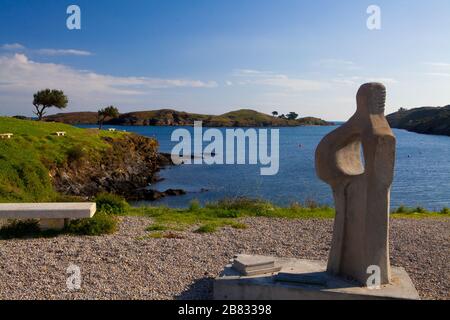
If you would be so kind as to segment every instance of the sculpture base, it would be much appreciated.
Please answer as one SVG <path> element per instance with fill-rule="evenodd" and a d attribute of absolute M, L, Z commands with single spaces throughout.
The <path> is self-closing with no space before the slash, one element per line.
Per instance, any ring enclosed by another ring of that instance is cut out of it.
<path fill-rule="evenodd" d="M 405 270 L 399 267 L 392 267 L 392 279 L 391 284 L 382 286 L 378 289 L 372 289 L 361 287 L 354 283 L 326 273 L 326 263 L 322 261 L 295 259 L 274 258 L 277 266 L 281 267 L 281 272 L 254 276 L 243 276 L 228 264 L 223 271 L 214 281 L 214 299 L 219 300 L 338 300 L 357 299 L 361 300 L 384 299 L 420 299 L 417 291 Z"/>

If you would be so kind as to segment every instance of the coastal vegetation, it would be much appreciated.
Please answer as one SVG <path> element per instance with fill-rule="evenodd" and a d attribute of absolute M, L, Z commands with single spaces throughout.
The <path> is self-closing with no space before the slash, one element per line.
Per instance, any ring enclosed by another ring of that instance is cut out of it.
<path fill-rule="evenodd" d="M 36 110 L 35 113 L 39 120 L 43 120 L 42 119 L 45 114 L 45 110 L 51 107 L 55 107 L 59 109 L 63 109 L 67 107 L 68 99 L 64 92 L 60 90 L 55 90 L 45 89 L 38 92 L 34 94 L 33 100 L 33 104 Z"/>
<path fill-rule="evenodd" d="M 333 208 L 320 205 L 312 200 L 283 207 L 275 205 L 265 200 L 240 198 L 228 199 L 202 205 L 197 201 L 192 201 L 188 208 L 181 209 L 158 206 L 131 207 L 124 198 L 128 196 L 125 192 L 134 193 L 144 187 L 154 178 L 158 168 L 157 141 L 121 131 L 112 132 L 94 129 L 82 129 L 59 123 L 49 123 L 0 117 L 0 132 L 14 132 L 13 138 L 0 140 L 0 202 L 63 202 L 92 200 L 96 201 L 98 210 L 94 218 L 71 221 L 61 233 L 79 235 L 98 235 L 111 233 L 116 230 L 119 216 L 137 216 L 150 218 L 152 223 L 147 228 L 148 236 L 158 238 L 177 238 L 177 231 L 188 230 L 199 233 L 212 233 L 224 227 L 243 229 L 248 227 L 245 223 L 245 218 L 250 217 L 283 218 L 288 219 L 332 219 L 335 213 Z M 59 233 L 38 230 L 37 221 L 13 221 L 0 229 L 0 238 L 58 235 Z M 392 218 L 431 218 L 448 217 L 450 213 L 448 207 L 434 213 L 421 207 L 411 208 L 402 206 L 392 212 Z M 67 134 L 62 137 L 54 133 L 63 130 Z"/>
<path fill-rule="evenodd" d="M 99 129 L 102 129 L 104 123 L 107 118 L 115 118 L 119 116 L 119 111 L 116 107 L 112 106 L 108 106 L 108 107 L 101 109 L 98 112 L 98 119 Z"/>
<path fill-rule="evenodd" d="M 413 132 L 426 134 L 445 135 L 450 136 L 450 105 L 443 107 L 426 107 L 416 108 L 408 110 L 404 108 L 400 108 L 398 112 L 388 115 L 387 119 L 391 127 L 395 128 L 408 130 Z"/>
<path fill-rule="evenodd" d="M 131 112 L 108 118 L 104 123 L 110 125 L 128 125 L 153 126 L 174 125 L 189 126 L 193 125 L 194 121 L 203 121 L 203 126 L 210 127 L 258 127 L 281 126 L 323 125 L 329 125 L 332 124 L 319 118 L 309 117 L 298 118 L 298 114 L 292 112 L 287 115 L 275 116 L 248 109 L 243 109 L 230 112 L 220 115 L 214 115 L 198 114 L 166 109 L 149 111 Z M 47 121 L 61 122 L 69 124 L 98 124 L 98 114 L 95 112 L 76 112 L 74 113 L 61 113 L 49 116 L 44 119 Z"/>
<path fill-rule="evenodd" d="M 320 205 L 310 199 L 302 203 L 294 203 L 285 207 L 275 205 L 267 201 L 259 199 L 239 198 L 225 199 L 201 206 L 195 199 L 188 208 L 180 209 L 161 206 L 154 207 L 150 206 L 140 207 L 129 207 L 125 215 L 149 217 L 154 221 L 147 229 L 150 237 L 162 238 L 166 234 L 172 237 L 174 231 L 178 231 L 191 230 L 198 233 L 209 233 L 214 232 L 223 227 L 229 227 L 237 229 L 246 229 L 247 225 L 242 220 L 242 218 L 251 217 L 281 218 L 288 219 L 332 219 L 335 215 L 335 210 L 331 207 Z M 449 209 L 445 208 L 438 212 L 429 211 L 422 208 L 412 208 L 400 207 L 391 213 L 391 218 L 412 218 L 417 219 L 450 217 Z"/>
<path fill-rule="evenodd" d="M 151 223 L 146 229 L 150 238 L 177 238 L 180 231 L 191 231 L 197 233 L 213 233 L 225 227 L 237 229 L 248 229 L 244 218 L 255 217 L 261 217 L 277 219 L 332 219 L 336 215 L 333 208 L 317 204 L 312 200 L 308 200 L 303 203 L 294 203 L 285 207 L 275 205 L 267 201 L 259 199 L 242 198 L 224 199 L 216 202 L 208 203 L 202 206 L 197 200 L 193 200 L 187 208 L 172 208 L 161 206 L 154 206 L 132 207 L 121 196 L 104 193 L 96 197 L 97 211 L 93 218 L 73 220 L 62 231 L 41 231 L 36 220 L 19 221 L 14 220 L 0 228 L 0 239 L 31 237 L 49 237 L 63 234 L 76 235 L 86 235 L 95 236 L 113 233 L 117 230 L 119 217 L 129 216 L 144 217 L 151 219 Z M 432 212 L 420 207 L 414 208 L 407 208 L 402 206 L 390 213 L 392 218 L 410 218 L 417 219 L 450 217 L 450 209 L 444 208 L 438 212 Z"/>
<path fill-rule="evenodd" d="M 0 132 L 14 132 L 13 138 L 0 140 L 0 202 L 38 202 L 67 201 L 93 198 L 100 192 L 112 192 L 126 196 L 138 189 L 145 187 L 152 179 L 156 179 L 156 173 L 159 169 L 157 148 L 158 144 L 156 140 L 124 132 L 114 132 L 92 129 L 87 130 L 60 123 L 49 123 L 4 117 L 0 117 Z M 66 136 L 57 136 L 56 132 L 64 131 Z"/>

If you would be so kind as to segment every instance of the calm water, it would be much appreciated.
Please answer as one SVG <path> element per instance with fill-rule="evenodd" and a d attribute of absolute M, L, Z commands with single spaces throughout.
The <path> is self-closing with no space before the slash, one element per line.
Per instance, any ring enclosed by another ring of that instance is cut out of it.
<path fill-rule="evenodd" d="M 332 204 L 332 197 L 330 188 L 316 177 L 314 166 L 314 151 L 321 138 L 336 127 L 295 127 L 280 129 L 280 163 L 279 173 L 274 176 L 260 176 L 260 165 L 182 165 L 163 170 L 160 175 L 166 180 L 151 186 L 158 190 L 165 190 L 169 188 L 178 188 L 188 191 L 187 195 L 175 197 L 167 197 L 152 204 L 163 204 L 173 207 L 186 207 L 192 199 L 199 199 L 202 203 L 228 197 L 244 196 L 265 198 L 279 205 L 287 205 L 295 201 L 301 202 L 307 199 L 313 199 L 319 203 Z M 409 206 L 423 206 L 429 209 L 440 209 L 445 206 L 450 206 L 450 137 L 417 134 L 401 130 L 394 130 L 397 140 L 397 154 L 395 176 L 391 196 L 392 207 L 397 207 L 402 204 Z M 161 152 L 169 152 L 176 143 L 170 141 L 171 132 L 178 127 L 156 127 L 124 126 L 120 129 L 159 139 Z M 299 143 L 304 146 L 299 149 Z M 207 192 L 200 191 L 207 188 Z"/>

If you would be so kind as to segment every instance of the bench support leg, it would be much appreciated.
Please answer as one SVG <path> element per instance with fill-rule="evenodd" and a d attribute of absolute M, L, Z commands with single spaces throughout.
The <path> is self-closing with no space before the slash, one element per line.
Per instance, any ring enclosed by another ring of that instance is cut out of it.
<path fill-rule="evenodd" d="M 65 226 L 65 220 L 67 219 L 40 219 L 39 224 L 41 230 L 62 230 Z"/>

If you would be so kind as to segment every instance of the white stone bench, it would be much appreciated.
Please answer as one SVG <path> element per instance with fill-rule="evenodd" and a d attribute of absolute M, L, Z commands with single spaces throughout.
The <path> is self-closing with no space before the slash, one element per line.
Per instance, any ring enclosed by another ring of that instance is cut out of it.
<path fill-rule="evenodd" d="M 108 131 L 113 132 L 117 131 L 116 130 L 115 128 L 109 128 Z"/>
<path fill-rule="evenodd" d="M 9 139 L 14 135 L 11 133 L 2 133 L 4 134 L 0 134 L 0 138 L 3 139 Z"/>
<path fill-rule="evenodd" d="M 59 136 L 65 136 L 66 134 L 66 132 L 64 131 L 60 131 L 56 132 L 56 135 Z"/>
<path fill-rule="evenodd" d="M 62 229 L 69 220 L 93 217 L 96 211 L 96 203 L 85 203 L 8 203 L 0 204 L 0 219 L 39 219 L 41 229 Z"/>

